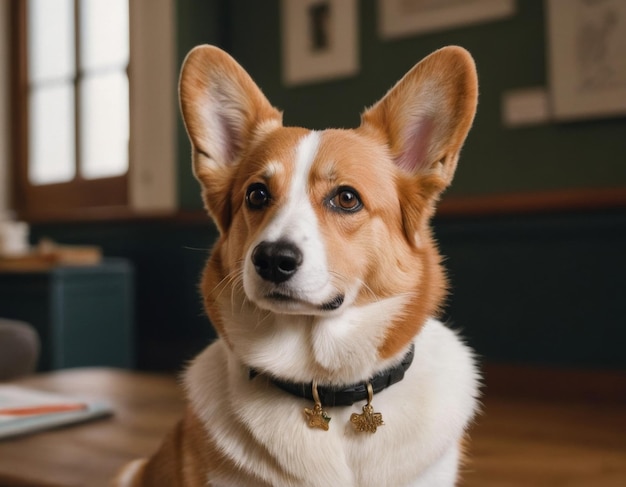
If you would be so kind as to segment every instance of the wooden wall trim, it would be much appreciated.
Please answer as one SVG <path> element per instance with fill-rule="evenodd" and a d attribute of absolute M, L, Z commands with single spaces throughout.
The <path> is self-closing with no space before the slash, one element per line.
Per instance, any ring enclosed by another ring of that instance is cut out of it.
<path fill-rule="evenodd" d="M 201 210 L 173 211 L 165 210 L 143 211 L 135 211 L 126 206 L 111 206 L 109 207 L 101 207 L 85 208 L 77 210 L 66 210 L 60 211 L 50 210 L 44 213 L 40 211 L 31 213 L 23 212 L 17 213 L 20 220 L 33 224 L 80 224 L 126 222 L 157 222 L 196 225 L 212 225 L 212 221 L 205 211 Z"/>
<path fill-rule="evenodd" d="M 456 196 L 444 197 L 439 206 L 437 217 L 444 218 L 469 218 L 499 216 L 507 216 L 572 212 L 626 209 L 626 187 L 625 188 L 577 189 L 527 193 L 513 193 L 475 196 Z M 138 220 L 159 220 L 178 221 L 182 223 L 206 223 L 210 219 L 203 209 L 166 211 L 136 211 L 124 206 L 86 208 L 73 210 L 49 209 L 45 212 L 19 212 L 19 218 L 31 223 L 69 223 Z"/>
<path fill-rule="evenodd" d="M 484 382 L 483 395 L 488 396 L 504 396 L 525 399 L 602 402 L 617 402 L 626 404 L 626 370 L 573 368 L 496 363 L 485 363 L 483 367 Z"/>
<path fill-rule="evenodd" d="M 571 211 L 592 211 L 622 208 L 626 208 L 626 188 L 618 187 L 616 188 L 595 188 L 565 189 L 535 192 L 500 193 L 489 195 L 463 196 L 454 196 L 444 197 L 439 205 L 437 215 L 443 217 L 488 216 L 548 213 Z"/>

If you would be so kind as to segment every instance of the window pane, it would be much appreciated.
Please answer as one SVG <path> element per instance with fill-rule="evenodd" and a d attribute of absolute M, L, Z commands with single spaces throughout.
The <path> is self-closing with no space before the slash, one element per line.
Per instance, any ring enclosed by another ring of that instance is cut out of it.
<path fill-rule="evenodd" d="M 30 80 L 35 82 L 44 80 L 67 79 L 73 75 L 75 71 L 74 30 L 74 15 L 73 0 L 29 0 L 28 7 L 28 66 Z"/>
<path fill-rule="evenodd" d="M 129 121 L 129 110 L 128 81 L 125 71 L 85 77 L 80 85 L 81 110 L 81 175 L 86 178 L 95 178 L 121 175 L 127 172 L 128 167 Z"/>
<path fill-rule="evenodd" d="M 29 150 L 29 179 L 32 184 L 40 184 L 64 182 L 73 179 L 75 172 L 75 161 L 74 110 L 73 87 L 69 83 L 43 87 L 31 91 L 29 101 L 29 121 L 30 125 Z"/>
<path fill-rule="evenodd" d="M 80 0 L 80 11 L 81 27 L 80 31 L 81 47 L 81 68 L 89 70 L 101 68 L 127 66 L 129 55 L 129 11 L 128 0 Z"/>

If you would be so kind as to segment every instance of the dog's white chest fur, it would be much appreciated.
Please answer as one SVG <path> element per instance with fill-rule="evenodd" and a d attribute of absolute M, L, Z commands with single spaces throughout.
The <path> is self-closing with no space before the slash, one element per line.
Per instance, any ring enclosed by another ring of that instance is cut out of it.
<path fill-rule="evenodd" d="M 275 486 L 423 486 L 452 485 L 456 477 L 460 437 L 476 411 L 477 375 L 471 354 L 454 333 L 437 321 L 429 320 L 415 340 L 415 358 L 404 379 L 374 396 L 372 403 L 376 411 L 382 412 L 384 423 L 375 433 L 355 432 L 349 421 L 351 413 L 361 413 L 363 403 L 348 407 L 326 408 L 331 418 L 329 431 L 308 428 L 302 409 L 313 406 L 310 402 L 295 397 L 278 389 L 262 375 L 250 380 L 247 368 L 242 367 L 223 341 L 217 341 L 198 357 L 189 369 L 185 380 L 194 411 L 201 419 L 211 440 L 222 453 L 237 464 L 238 469 L 224 478 L 210 478 L 211 485 L 236 486 L 270 485 Z"/>

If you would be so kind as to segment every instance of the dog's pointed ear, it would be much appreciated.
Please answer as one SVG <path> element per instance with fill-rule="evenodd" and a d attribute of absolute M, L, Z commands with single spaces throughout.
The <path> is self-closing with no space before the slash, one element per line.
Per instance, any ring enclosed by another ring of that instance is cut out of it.
<path fill-rule="evenodd" d="M 410 175 L 433 176 L 432 182 L 436 187 L 433 192 L 437 194 L 451 182 L 461 148 L 473 121 L 477 103 L 477 78 L 475 65 L 471 56 L 464 48 L 449 46 L 432 53 L 415 66 L 377 103 L 362 115 L 362 128 L 368 130 L 373 128 L 383 135 L 396 165 Z"/>
<path fill-rule="evenodd" d="M 181 71 L 179 86 L 180 105 L 186 129 L 192 145 L 194 174 L 202 186 L 205 205 L 221 231 L 225 230 L 230 224 L 229 190 L 235 168 L 249 142 L 260 132 L 282 124 L 282 114 L 272 106 L 255 83 L 240 65 L 228 54 L 216 47 L 205 45 L 194 48 L 187 56 Z"/>
<path fill-rule="evenodd" d="M 450 184 L 455 171 L 460 151 L 471 126 L 476 111 L 478 86 L 475 64 L 470 54 L 461 47 L 449 46 L 432 53 L 415 66 L 377 103 L 363 114 L 360 129 L 379 137 L 387 146 L 394 162 L 399 169 L 398 186 L 404 229 L 408 241 L 419 248 L 423 241 L 422 236 L 441 192 Z"/>

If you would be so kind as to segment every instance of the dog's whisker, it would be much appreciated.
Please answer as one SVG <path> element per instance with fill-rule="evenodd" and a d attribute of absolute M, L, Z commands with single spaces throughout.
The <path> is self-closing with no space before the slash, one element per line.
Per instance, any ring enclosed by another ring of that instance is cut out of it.
<path fill-rule="evenodd" d="M 215 300 L 219 299 L 223 293 L 229 286 L 232 288 L 232 284 L 238 277 L 236 271 L 228 274 L 217 284 L 213 288 L 210 292 L 210 295 L 214 296 Z M 215 296 L 214 293 L 219 290 L 219 293 Z"/>
<path fill-rule="evenodd" d="M 231 281 L 231 309 L 234 309 L 236 304 L 236 298 L 239 296 L 243 296 L 241 303 L 240 313 L 242 312 L 245 303 L 247 299 L 243 290 L 243 272 L 244 271 L 240 270 L 236 272 Z"/>
<path fill-rule="evenodd" d="M 209 253 L 211 250 L 211 248 L 195 247 L 187 246 L 183 246 L 181 247 L 185 250 L 197 251 L 201 252 L 205 252 Z"/>
<path fill-rule="evenodd" d="M 269 320 L 271 319 L 272 313 L 268 311 L 264 311 L 261 317 L 255 324 L 255 328 L 257 328 Z"/>
<path fill-rule="evenodd" d="M 378 302 L 382 299 L 366 282 L 362 281 L 360 283 L 363 289 L 377 302 Z"/>
<path fill-rule="evenodd" d="M 374 301 L 378 302 L 383 298 L 377 294 L 365 281 L 359 279 L 358 282 L 359 286 L 372 297 Z M 345 284 L 349 284 L 350 280 L 342 274 L 335 271 L 330 271 L 331 276 L 340 283 Z"/>

